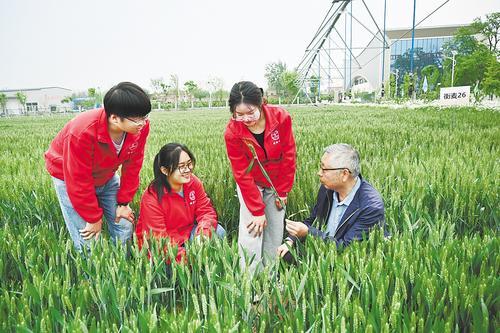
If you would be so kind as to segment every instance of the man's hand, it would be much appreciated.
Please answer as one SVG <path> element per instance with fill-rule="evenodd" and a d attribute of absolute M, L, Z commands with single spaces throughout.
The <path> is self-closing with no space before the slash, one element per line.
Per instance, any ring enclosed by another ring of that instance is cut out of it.
<path fill-rule="evenodd" d="M 305 224 L 301 222 L 297 222 L 286 219 L 286 229 L 288 233 L 292 236 L 298 237 L 299 238 L 303 238 L 307 236 L 308 232 L 308 226 Z"/>
<path fill-rule="evenodd" d="M 281 197 L 278 199 L 277 197 L 275 200 L 275 204 L 279 211 L 280 210 L 284 208 L 279 199 L 281 199 L 281 200 L 285 206 L 286 204 L 287 206 L 287 197 L 285 196 L 286 197 Z"/>
<path fill-rule="evenodd" d="M 87 221 L 85 228 L 79 230 L 80 234 L 84 240 L 89 240 L 93 238 L 94 236 L 97 241 L 102 229 L 102 217 L 100 220 L 94 223 L 88 223 Z"/>
<path fill-rule="evenodd" d="M 115 223 L 119 223 L 119 222 L 121 218 L 125 218 L 126 219 L 132 223 L 134 223 L 134 214 L 132 210 L 129 206 L 130 205 L 122 206 L 118 205 L 116 209 L 116 212 Z"/>
<path fill-rule="evenodd" d="M 262 235 L 263 230 L 267 225 L 267 221 L 265 215 L 261 215 L 263 216 L 255 216 L 253 220 L 247 225 L 247 229 L 250 234 L 254 233 L 254 237 L 257 237 Z"/>
<path fill-rule="evenodd" d="M 293 241 L 291 240 L 286 240 L 285 243 L 284 243 L 278 247 L 277 252 L 278 256 L 282 258 L 284 257 L 287 252 L 289 252 L 289 250 L 293 245 Z"/>

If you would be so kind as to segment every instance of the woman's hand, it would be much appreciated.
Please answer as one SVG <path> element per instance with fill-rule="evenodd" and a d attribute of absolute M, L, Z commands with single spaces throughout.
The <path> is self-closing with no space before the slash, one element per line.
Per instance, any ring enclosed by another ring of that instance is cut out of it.
<path fill-rule="evenodd" d="M 262 216 L 255 216 L 253 220 L 247 225 L 247 229 L 250 234 L 254 233 L 254 237 L 262 236 L 263 230 L 267 225 L 267 221 L 265 215 L 260 215 Z"/>
<path fill-rule="evenodd" d="M 275 199 L 275 202 L 276 206 L 278 209 L 279 210 L 283 209 L 284 207 L 281 203 L 282 201 L 285 206 L 286 204 L 287 206 L 287 198 L 286 196 L 284 197 L 280 197 Z M 280 198 L 281 200 L 281 202 L 280 202 Z"/>

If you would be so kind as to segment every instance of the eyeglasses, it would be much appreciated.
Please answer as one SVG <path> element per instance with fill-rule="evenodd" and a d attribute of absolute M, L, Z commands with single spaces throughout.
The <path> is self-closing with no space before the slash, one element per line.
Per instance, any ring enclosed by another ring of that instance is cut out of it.
<path fill-rule="evenodd" d="M 187 163 L 183 165 L 179 165 L 177 168 L 178 171 L 182 174 L 191 172 L 194 168 L 194 163 L 190 160 L 186 162 Z"/>
<path fill-rule="evenodd" d="M 345 167 L 337 168 L 322 168 L 320 165 L 320 169 L 322 173 L 324 173 L 327 171 L 344 170 L 346 170 L 350 173 L 351 173 L 350 169 Z"/>
<path fill-rule="evenodd" d="M 258 107 L 253 107 L 255 108 L 249 110 L 251 111 L 243 115 L 240 115 L 236 113 L 233 116 L 236 121 L 244 122 L 242 121 L 252 121 L 257 120 L 260 116 L 260 111 Z"/>
<path fill-rule="evenodd" d="M 149 119 L 149 115 L 147 115 L 147 116 L 139 118 L 134 119 L 126 117 L 123 117 L 126 119 L 132 122 L 137 125 L 144 124 L 145 124 L 148 119 Z"/>

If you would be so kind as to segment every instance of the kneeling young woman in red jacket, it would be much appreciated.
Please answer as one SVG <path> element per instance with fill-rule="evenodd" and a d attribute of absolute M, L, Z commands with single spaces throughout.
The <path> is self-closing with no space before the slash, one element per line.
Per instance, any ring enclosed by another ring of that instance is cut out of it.
<path fill-rule="evenodd" d="M 157 238 L 169 238 L 172 244 L 179 247 L 176 259 L 179 262 L 185 253 L 184 244 L 189 240 L 202 235 L 211 236 L 214 229 L 219 237 L 224 237 L 226 231 L 217 223 L 217 214 L 211 202 L 204 189 L 202 182 L 192 173 L 195 165 L 195 157 L 186 146 L 176 143 L 169 143 L 161 148 L 160 152 L 155 156 L 153 168 L 155 177 L 143 194 L 141 202 L 140 215 L 136 228 L 136 232 L 140 247 L 145 238 L 149 238 L 150 234 Z"/>

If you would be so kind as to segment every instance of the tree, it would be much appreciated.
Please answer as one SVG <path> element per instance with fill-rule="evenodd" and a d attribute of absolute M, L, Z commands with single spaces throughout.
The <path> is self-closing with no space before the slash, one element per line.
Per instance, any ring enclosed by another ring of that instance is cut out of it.
<path fill-rule="evenodd" d="M 97 96 L 96 89 L 94 88 L 88 88 L 88 96 L 92 98 L 95 98 Z"/>
<path fill-rule="evenodd" d="M 205 98 L 210 96 L 209 92 L 205 90 L 198 87 L 198 88 L 193 91 L 193 94 L 194 98 L 198 99 L 199 103 L 200 102 Z"/>
<path fill-rule="evenodd" d="M 160 109 L 161 107 L 160 103 L 166 101 L 170 87 L 171 86 L 166 83 L 165 83 L 164 79 L 160 77 L 160 78 L 153 79 L 149 80 L 151 81 L 151 86 L 153 89 L 156 100 L 159 102 L 158 108 Z"/>
<path fill-rule="evenodd" d="M 456 56 L 457 62 L 455 66 L 455 86 L 466 85 L 473 86 L 479 81 L 479 88 L 482 89 L 482 83 L 485 77 L 486 70 L 489 64 L 494 61 L 496 62 L 496 58 L 485 45 L 481 44 L 478 49 L 468 56 Z"/>
<path fill-rule="evenodd" d="M 191 103 L 191 107 L 193 107 L 193 103 L 194 93 L 198 88 L 197 84 L 194 81 L 190 80 L 186 82 L 185 81 L 184 86 L 186 91 L 190 99 Z"/>
<path fill-rule="evenodd" d="M 425 77 L 427 78 L 427 82 L 429 91 L 434 91 L 437 86 L 437 84 L 439 81 L 441 74 L 438 67 L 435 65 L 429 65 L 425 67 L 424 67 L 421 72 L 422 79 L 422 83 Z"/>
<path fill-rule="evenodd" d="M 192 95 L 194 91 L 198 88 L 197 84 L 194 81 L 190 80 L 184 83 L 184 84 L 186 91 L 189 95 Z"/>
<path fill-rule="evenodd" d="M 156 78 L 154 79 L 150 79 L 150 84 L 153 89 L 153 93 L 158 95 L 162 93 L 163 92 L 162 88 L 162 84 L 164 84 L 164 82 L 163 78 Z"/>
<path fill-rule="evenodd" d="M 96 107 L 96 105 L 100 104 L 102 99 L 99 90 L 95 88 L 92 87 L 87 89 L 87 96 L 86 100 L 82 102 L 82 106 L 87 109 L 91 109 L 95 107 Z"/>
<path fill-rule="evenodd" d="M 410 95 L 411 79 L 409 73 L 405 73 L 403 79 L 403 86 L 402 97 L 411 97 Z"/>
<path fill-rule="evenodd" d="M 495 50 L 496 46 L 496 37 L 492 36 L 493 33 L 498 33 L 498 29 L 495 28 L 495 24 L 499 24 L 500 18 L 496 13 L 487 16 L 487 22 L 483 22 L 478 18 L 470 26 L 459 28 L 453 39 L 444 45 L 443 52 L 447 58 L 443 61 L 443 75 L 442 80 L 443 86 L 451 86 L 452 64 L 452 52 L 456 52 L 455 61 L 456 59 L 454 78 L 454 85 L 465 85 L 474 86 L 479 91 L 483 88 L 483 84 L 488 66 L 493 62 L 496 62 Z M 480 34 L 484 36 L 489 36 L 490 45 L 488 46 L 476 40 L 474 34 Z"/>
<path fill-rule="evenodd" d="M 285 90 L 283 79 L 283 74 L 287 69 L 285 63 L 279 61 L 275 63 L 270 63 L 266 65 L 265 69 L 265 73 L 264 75 L 267 80 L 269 89 L 273 90 L 277 94 L 279 98 Z"/>
<path fill-rule="evenodd" d="M 318 77 L 314 75 L 312 75 L 309 80 L 309 88 L 311 97 L 315 97 L 318 96 L 319 88 L 319 83 L 320 81 Z"/>
<path fill-rule="evenodd" d="M 472 54 L 479 47 L 479 43 L 474 36 L 478 32 L 477 28 L 470 26 L 460 27 L 455 34 L 454 37 L 443 45 L 443 55 L 449 57 L 453 56 L 452 55 L 453 50 L 458 54 L 464 56 Z"/>
<path fill-rule="evenodd" d="M 216 96 L 218 101 L 221 102 L 224 96 L 225 92 L 223 89 L 224 83 L 223 79 L 219 77 L 210 77 L 208 81 L 209 90 L 210 98 L 210 105 L 209 105 L 211 108 L 212 100 L 212 95 Z"/>
<path fill-rule="evenodd" d="M 438 57 L 431 53 L 424 52 L 422 48 L 414 48 L 414 62 L 413 71 L 417 76 L 421 76 L 421 70 L 427 66 L 432 65 L 438 65 L 440 61 Z M 401 83 L 405 73 L 410 73 L 411 62 L 410 51 L 408 50 L 403 54 L 395 59 L 393 68 L 399 70 L 399 74 L 398 85 Z"/>
<path fill-rule="evenodd" d="M 177 75 L 175 74 L 171 74 L 170 77 L 170 87 L 171 87 L 175 97 L 175 106 L 176 110 L 178 108 L 179 96 L 179 80 Z"/>
<path fill-rule="evenodd" d="M 16 95 L 17 100 L 19 101 L 22 107 L 22 110 L 24 113 L 26 102 L 27 97 L 25 93 L 21 92 L 17 92 Z"/>
<path fill-rule="evenodd" d="M 218 101 L 219 106 L 222 106 L 224 100 L 228 100 L 229 96 L 229 94 L 226 90 L 222 89 L 217 89 L 219 90 L 215 91 L 214 96 L 215 96 L 217 101 Z"/>
<path fill-rule="evenodd" d="M 396 75 L 392 73 L 390 73 L 389 84 L 390 92 L 389 97 L 391 98 L 395 98 L 397 97 L 396 84 Z"/>
<path fill-rule="evenodd" d="M 489 49 L 490 51 L 496 53 L 494 54 L 500 55 L 498 49 L 499 45 L 500 31 L 500 12 L 497 12 L 486 15 L 486 19 L 484 22 L 479 18 L 475 19 L 471 26 L 474 30 L 478 32 L 484 37 L 483 41 L 487 40 Z"/>
<path fill-rule="evenodd" d="M 291 101 L 292 103 L 293 98 L 298 94 L 299 88 L 297 84 L 298 74 L 296 71 L 285 71 L 282 75 L 283 84 L 285 91 L 285 95 L 290 103 Z"/>
<path fill-rule="evenodd" d="M 0 106 L 3 114 L 4 113 L 5 113 L 6 106 L 7 102 L 7 95 L 3 93 L 0 93 Z"/>
<path fill-rule="evenodd" d="M 68 96 L 64 97 L 61 101 L 61 103 L 66 104 L 64 103 L 69 103 L 71 102 L 73 98 L 71 96 Z"/>
<path fill-rule="evenodd" d="M 496 61 L 496 59 L 493 59 L 488 66 L 486 70 L 485 77 L 483 83 L 483 88 L 484 92 L 490 96 L 500 96 L 500 62 Z"/>

